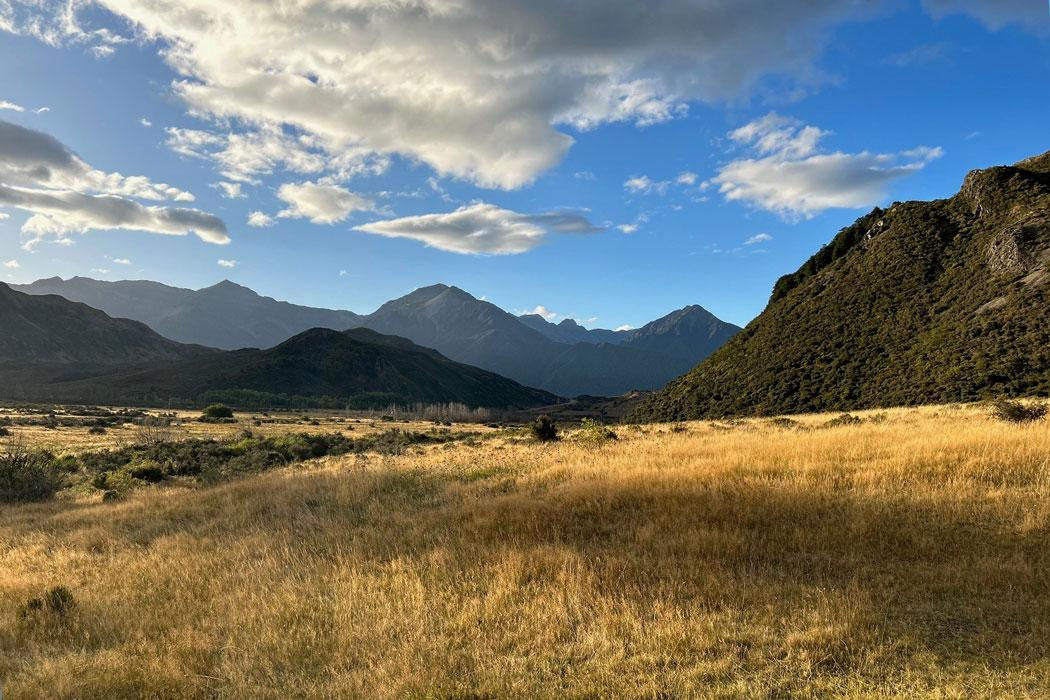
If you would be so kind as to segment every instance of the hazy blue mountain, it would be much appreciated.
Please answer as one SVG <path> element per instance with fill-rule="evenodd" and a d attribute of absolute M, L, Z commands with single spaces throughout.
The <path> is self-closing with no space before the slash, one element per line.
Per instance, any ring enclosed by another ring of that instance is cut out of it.
<path fill-rule="evenodd" d="M 317 327 L 345 330 L 360 325 L 359 316 L 351 312 L 306 307 L 261 296 L 247 288 L 228 281 L 199 290 L 182 289 L 148 281 L 127 281 L 109 282 L 80 277 L 65 280 L 56 277 L 13 288 L 31 294 L 56 294 L 70 300 L 87 304 L 112 316 L 141 321 L 165 337 L 179 342 L 199 344 L 222 349 L 253 347 L 265 348 L 274 346 L 303 331 Z"/>
<path fill-rule="evenodd" d="M 363 325 L 381 332 L 403 336 L 419 344 L 436 349 L 451 358 L 493 371 L 525 384 L 566 396 L 587 395 L 619 395 L 635 389 L 655 389 L 692 367 L 740 329 L 722 322 L 699 307 L 688 307 L 635 331 L 619 334 L 620 343 L 596 342 L 594 336 L 585 342 L 559 342 L 550 338 L 551 331 L 531 318 L 521 319 L 456 287 L 437 285 L 420 289 L 387 304 L 361 320 Z M 578 335 L 581 328 L 562 324 L 555 326 L 541 319 L 542 323 Z"/>
<path fill-rule="evenodd" d="M 697 306 L 687 307 L 634 331 L 589 330 L 570 319 L 555 325 L 538 316 L 515 316 L 458 288 L 440 284 L 426 287 L 386 303 L 370 315 L 299 306 L 265 297 L 229 281 L 200 290 L 181 289 L 147 281 L 105 282 L 78 277 L 67 280 L 51 277 L 18 288 L 31 294 L 56 294 L 94 306 L 112 315 L 141 321 L 169 339 L 227 349 L 274 346 L 312 327 L 340 330 L 364 326 L 380 333 L 407 338 L 421 346 L 436 349 L 447 357 L 559 395 L 619 395 L 629 391 L 655 389 L 694 366 L 740 329 L 721 321 Z"/>
<path fill-rule="evenodd" d="M 122 373 L 53 389 L 59 393 L 91 386 L 102 386 L 120 400 L 140 401 L 146 398 L 196 400 L 216 396 L 239 405 L 279 405 L 297 397 L 308 397 L 337 406 L 382 407 L 392 404 L 457 402 L 476 407 L 523 409 L 557 403 L 561 399 L 549 393 L 526 387 L 499 375 L 450 360 L 439 353 L 399 338 L 361 328 L 341 332 L 318 328 L 300 334 L 267 350 L 247 349 L 219 353 L 158 368 Z"/>
<path fill-rule="evenodd" d="M 552 340 L 556 342 L 571 344 L 578 343 L 587 343 L 598 344 L 602 343 L 619 344 L 629 339 L 634 331 L 616 331 L 604 329 L 587 329 L 573 319 L 565 319 L 556 325 L 537 314 L 526 314 L 518 317 L 521 322 Z"/>

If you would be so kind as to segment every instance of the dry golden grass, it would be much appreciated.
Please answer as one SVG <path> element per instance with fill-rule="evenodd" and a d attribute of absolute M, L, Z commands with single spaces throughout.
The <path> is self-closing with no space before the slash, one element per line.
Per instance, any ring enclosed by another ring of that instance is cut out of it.
<path fill-rule="evenodd" d="M 758 421 L 620 430 L 621 440 L 599 446 L 573 441 L 544 446 L 504 439 L 430 450 L 418 457 L 329 459 L 205 490 L 151 488 L 115 504 L 62 503 L 4 508 L 0 520 L 0 673 L 6 698 L 217 697 L 472 697 L 1047 697 L 1050 683 L 1050 426 L 997 424 L 980 407 L 889 411 L 860 425 L 803 430 Z M 58 584 L 70 588 L 78 604 L 69 614 L 19 615 L 24 602 Z M 832 417 L 808 416 L 798 421 L 817 427 Z"/>

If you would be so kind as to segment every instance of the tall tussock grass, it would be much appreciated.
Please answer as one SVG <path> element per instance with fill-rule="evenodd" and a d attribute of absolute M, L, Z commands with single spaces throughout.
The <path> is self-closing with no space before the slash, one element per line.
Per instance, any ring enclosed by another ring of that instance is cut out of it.
<path fill-rule="evenodd" d="M 427 447 L 423 454 L 332 456 L 314 466 L 279 469 L 208 489 L 146 488 L 117 503 L 54 503 L 0 509 L 0 680 L 8 697 L 376 697 L 380 698 L 523 697 L 1041 697 L 1050 686 L 1050 431 L 1045 423 L 1005 424 L 980 408 L 897 410 L 825 428 L 834 416 L 794 417 L 790 430 L 767 420 L 625 430 L 598 449 L 587 440 L 567 439 L 543 445 L 521 437 Z M 28 601 L 63 585 L 76 605 L 67 623 L 17 623 Z"/>

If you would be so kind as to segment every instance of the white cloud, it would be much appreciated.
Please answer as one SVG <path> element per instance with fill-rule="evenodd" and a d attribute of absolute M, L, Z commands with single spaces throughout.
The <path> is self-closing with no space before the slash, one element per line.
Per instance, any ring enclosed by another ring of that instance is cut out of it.
<path fill-rule="evenodd" d="M 748 245 L 748 246 L 770 241 L 774 239 L 770 234 L 766 233 L 760 233 L 750 237 L 744 241 L 744 245 Z"/>
<path fill-rule="evenodd" d="M 8 269 L 19 269 L 20 265 L 18 261 L 14 259 L 3 262 L 3 266 Z"/>
<path fill-rule="evenodd" d="M 664 194 L 670 184 L 668 181 L 655 181 L 648 177 L 643 175 L 630 178 L 624 184 L 624 188 L 629 192 L 636 194 L 649 194 L 651 193 Z"/>
<path fill-rule="evenodd" d="M 168 185 L 154 183 L 145 177 L 95 171 L 50 135 L 0 120 L 0 205 L 22 209 L 33 214 L 21 228 L 25 240 L 24 248 L 30 249 L 48 236 L 65 240 L 68 233 L 104 229 L 125 229 L 172 235 L 185 235 L 192 232 L 204 241 L 221 244 L 230 241 L 225 226 L 217 217 L 199 210 L 143 205 L 133 199 L 186 201 L 194 198 L 190 194 Z"/>
<path fill-rule="evenodd" d="M 802 4 L 761 0 L 663 0 L 641 8 L 637 1 L 569 2 L 562 0 L 317 0 L 307 3 L 195 0 L 97 0 L 98 4 L 125 18 L 139 37 L 162 45 L 162 56 L 179 75 L 172 87 L 194 113 L 212 117 L 234 129 L 287 126 L 312 137 L 329 157 L 354 149 L 386 155 L 399 154 L 432 166 L 436 171 L 490 187 L 517 188 L 559 162 L 574 141 L 563 127 L 583 129 L 612 121 L 645 125 L 681 116 L 690 102 L 731 99 L 753 90 L 765 75 L 774 75 L 789 87 L 814 81 L 812 66 L 828 24 L 856 16 L 872 3 L 855 0 L 808 0 Z M 122 37 L 97 36 L 78 26 L 78 2 L 63 0 L 6 0 L 1 5 L 29 6 L 29 20 L 12 10 L 7 25 L 53 43 L 68 39 L 109 48 Z"/>
<path fill-rule="evenodd" d="M 592 233 L 600 230 L 578 213 L 555 212 L 533 215 L 522 214 L 484 203 L 476 203 L 445 214 L 431 214 L 377 222 L 356 227 L 355 230 L 388 237 L 413 239 L 445 251 L 464 254 L 514 254 L 526 252 L 539 245 L 548 233 Z"/>
<path fill-rule="evenodd" d="M 111 272 L 109 269 L 99 268 L 92 268 L 91 271 L 92 274 L 101 275 L 107 275 Z"/>
<path fill-rule="evenodd" d="M 730 140 L 753 151 L 753 157 L 734 160 L 725 165 L 711 181 L 727 200 L 747 202 L 755 206 L 775 212 L 786 218 L 811 217 L 828 208 L 861 208 L 875 204 L 885 197 L 887 186 L 894 180 L 921 170 L 926 164 L 942 155 L 941 148 L 920 147 L 894 154 L 819 152 L 819 142 L 829 133 L 795 120 L 771 113 L 729 133 Z"/>
<path fill-rule="evenodd" d="M 7 212 L 0 211 L 0 221 L 6 220 L 9 218 L 9 214 L 5 213 Z"/>
<path fill-rule="evenodd" d="M 248 226 L 259 227 L 267 227 L 272 226 L 275 222 L 273 218 L 265 213 L 260 211 L 251 211 L 247 220 Z"/>
<path fill-rule="evenodd" d="M 699 181 L 699 177 L 696 173 L 689 171 L 683 171 L 676 179 L 677 184 L 685 186 L 693 186 Z"/>
<path fill-rule="evenodd" d="M 347 270 L 340 270 L 338 274 L 339 274 L 340 277 L 345 277 L 349 274 Z"/>
<path fill-rule="evenodd" d="M 537 305 L 534 309 L 522 311 L 516 315 L 538 315 L 548 321 L 552 321 L 561 315 L 551 310 L 542 305 Z"/>
<path fill-rule="evenodd" d="M 112 263 L 125 266 L 129 266 L 133 263 L 129 259 L 125 258 L 112 258 L 111 261 Z"/>
<path fill-rule="evenodd" d="M 220 182 L 214 183 L 213 186 L 221 190 L 223 197 L 227 199 L 234 199 L 247 197 L 242 192 L 242 183 L 238 183 L 224 182 Z"/>
<path fill-rule="evenodd" d="M 320 174 L 327 171 L 335 180 L 345 180 L 353 176 L 367 174 L 382 174 L 389 166 L 389 159 L 371 154 L 362 148 L 347 146 L 332 154 L 318 138 L 305 134 L 295 135 L 278 126 L 264 126 L 247 132 L 222 134 L 210 131 L 181 128 L 168 128 L 166 144 L 177 154 L 214 161 L 223 176 L 231 180 L 257 184 L 259 176 L 285 171 L 301 174 Z"/>
<path fill-rule="evenodd" d="M 1037 0 L 923 0 L 923 5 L 929 13 L 938 18 L 954 14 L 967 14 L 976 18 L 993 30 L 1001 29 L 1009 25 L 1021 25 L 1044 35 L 1050 28 L 1047 18 L 1047 5 Z"/>
<path fill-rule="evenodd" d="M 614 329 L 617 332 L 623 332 L 633 330 L 635 329 L 635 327 L 630 325 L 622 325 Z"/>
<path fill-rule="evenodd" d="M 637 232 L 639 228 L 639 224 L 622 224 L 617 227 L 622 233 L 627 234 L 632 234 Z"/>
<path fill-rule="evenodd" d="M 319 182 L 305 182 L 301 183 L 287 183 L 279 187 L 277 197 L 290 206 L 278 213 L 278 217 L 287 218 L 306 218 L 316 224 L 330 224 L 345 220 L 352 212 L 373 210 L 375 205 L 373 201 L 338 186 Z"/>
<path fill-rule="evenodd" d="M 152 122 L 148 119 L 144 117 L 139 120 L 140 125 L 146 128 L 149 128 L 153 126 Z"/>
<path fill-rule="evenodd" d="M 46 106 L 43 106 L 33 110 L 35 114 L 41 114 L 45 113 L 50 112 L 50 108 Z"/>
<path fill-rule="evenodd" d="M 231 269 L 235 268 L 239 264 L 238 261 L 234 260 L 218 259 L 217 264 L 221 267 Z"/>
<path fill-rule="evenodd" d="M 24 108 L 20 105 L 11 102 L 0 100 L 0 110 L 6 110 L 10 111 L 23 112 Z"/>

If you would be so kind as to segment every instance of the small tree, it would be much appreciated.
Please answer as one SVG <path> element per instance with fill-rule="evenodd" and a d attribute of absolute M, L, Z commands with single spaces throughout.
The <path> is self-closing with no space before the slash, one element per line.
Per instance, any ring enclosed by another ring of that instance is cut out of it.
<path fill-rule="evenodd" d="M 534 438 L 542 442 L 549 442 L 558 440 L 558 432 L 557 427 L 552 419 L 548 416 L 544 415 L 537 418 L 531 425 L 531 432 Z"/>
<path fill-rule="evenodd" d="M 230 419 L 234 417 L 234 414 L 231 408 L 223 404 L 213 404 L 206 407 L 203 412 L 204 417 L 211 419 Z"/>

